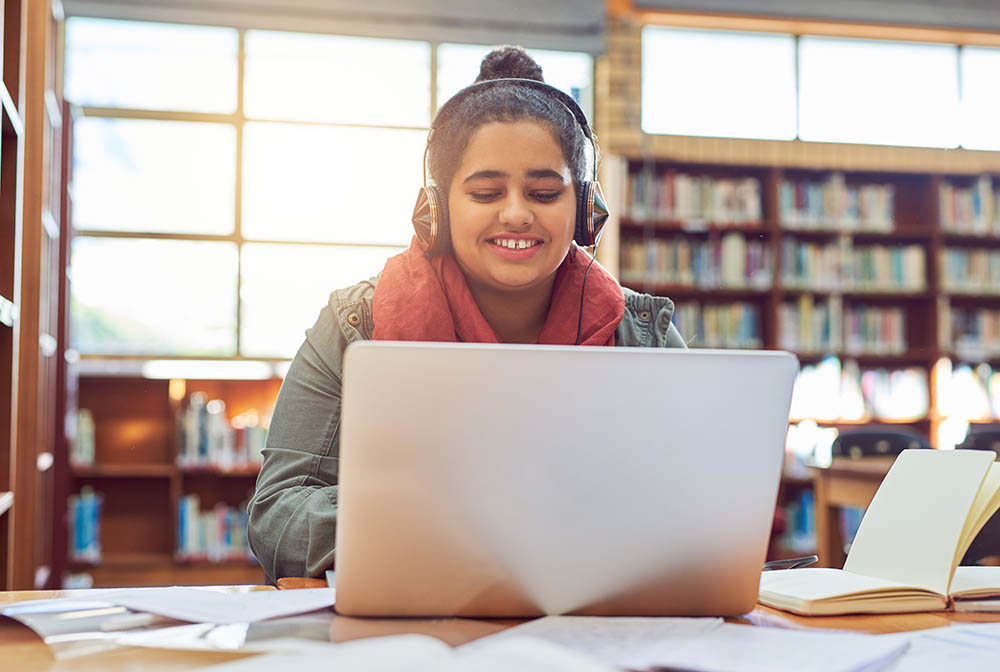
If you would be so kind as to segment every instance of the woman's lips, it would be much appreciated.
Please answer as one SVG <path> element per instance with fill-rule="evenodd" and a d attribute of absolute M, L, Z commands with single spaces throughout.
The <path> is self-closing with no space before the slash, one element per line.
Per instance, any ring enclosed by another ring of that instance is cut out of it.
<path fill-rule="evenodd" d="M 490 248 L 496 255 L 506 260 L 519 261 L 530 259 L 538 253 L 544 242 L 536 237 L 512 237 L 496 237 L 486 241 Z"/>

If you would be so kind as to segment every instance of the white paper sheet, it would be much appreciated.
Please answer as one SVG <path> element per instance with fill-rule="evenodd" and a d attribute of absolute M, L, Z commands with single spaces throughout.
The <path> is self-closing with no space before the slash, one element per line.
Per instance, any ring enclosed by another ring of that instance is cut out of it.
<path fill-rule="evenodd" d="M 271 672 L 288 669 L 311 669 L 362 670 L 366 672 L 509 672 L 514 669 L 520 672 L 616 672 L 612 668 L 570 649 L 532 638 L 509 637 L 492 641 L 490 646 L 474 649 L 453 650 L 441 641 L 422 635 L 399 635 L 366 639 L 343 644 L 321 644 L 300 640 L 277 640 L 268 644 L 272 653 L 201 669 L 217 672 Z"/>
<path fill-rule="evenodd" d="M 670 618 L 552 616 L 537 619 L 465 645 L 459 648 L 472 650 L 490 646 L 493 642 L 504 638 L 524 636 L 537 638 L 555 644 L 564 646 L 609 665 L 618 666 L 627 664 L 641 670 L 656 661 L 644 657 L 641 653 L 652 647 L 666 648 L 677 646 L 721 625 L 722 620 L 717 618 Z"/>
<path fill-rule="evenodd" d="M 190 622 L 223 624 L 249 623 L 272 618 L 309 612 L 330 607 L 334 604 L 335 594 L 332 588 L 257 591 L 242 593 L 230 593 L 183 587 L 119 589 L 95 591 L 87 595 L 87 602 L 124 606 L 134 611 L 146 612 Z M 60 600 L 22 602 L 10 606 L 22 610 L 64 610 L 72 608 L 74 601 L 71 597 Z"/>
<path fill-rule="evenodd" d="M 888 668 L 884 672 L 937 672 L 957 670 L 981 671 L 996 670 L 1000 665 L 1000 623 L 958 625 L 914 632 L 879 636 L 880 639 L 908 641 L 909 647 L 903 656 Z"/>
<path fill-rule="evenodd" d="M 710 672 L 800 672 L 805 669 L 814 672 L 863 672 L 881 670 L 905 651 L 909 643 L 901 640 L 885 640 L 881 636 L 838 632 L 816 632 L 776 629 L 724 623 L 715 629 L 679 647 L 673 648 L 658 655 L 652 651 L 646 652 L 647 657 L 656 657 L 659 666 Z"/>
<path fill-rule="evenodd" d="M 606 664 L 638 669 L 670 667 L 711 672 L 739 671 L 744 672 L 800 672 L 806 670 L 817 672 L 845 672 L 880 668 L 904 651 L 908 643 L 903 640 L 884 640 L 876 636 L 841 632 L 813 632 L 727 624 L 718 619 L 554 617 L 533 621 L 467 645 L 471 647 L 487 647 L 492 640 L 510 636 L 530 636 L 566 646 L 600 660 Z"/>

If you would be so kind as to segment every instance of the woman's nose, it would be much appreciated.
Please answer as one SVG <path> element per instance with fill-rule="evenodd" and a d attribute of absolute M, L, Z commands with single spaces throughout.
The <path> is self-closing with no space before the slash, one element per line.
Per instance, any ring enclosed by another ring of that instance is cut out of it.
<path fill-rule="evenodd" d="M 500 213 L 500 220 L 502 224 L 509 227 L 516 228 L 529 226 L 533 222 L 534 214 L 529 202 L 522 195 L 515 193 L 509 193 L 502 205 Z"/>

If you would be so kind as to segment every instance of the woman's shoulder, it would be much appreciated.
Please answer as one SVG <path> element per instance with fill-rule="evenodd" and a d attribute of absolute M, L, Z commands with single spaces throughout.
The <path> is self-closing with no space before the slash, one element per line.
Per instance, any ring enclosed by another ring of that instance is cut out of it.
<path fill-rule="evenodd" d="M 686 347 L 686 343 L 672 322 L 674 303 L 671 299 L 638 292 L 623 286 L 622 290 L 625 301 L 625 311 L 615 335 L 615 344 L 626 347 Z"/>
<path fill-rule="evenodd" d="M 374 328 L 372 317 L 372 299 L 377 277 L 377 276 L 350 286 L 334 290 L 329 296 L 327 303 L 313 327 L 307 331 L 307 339 L 322 352 L 343 351 L 350 342 L 370 339 Z"/>

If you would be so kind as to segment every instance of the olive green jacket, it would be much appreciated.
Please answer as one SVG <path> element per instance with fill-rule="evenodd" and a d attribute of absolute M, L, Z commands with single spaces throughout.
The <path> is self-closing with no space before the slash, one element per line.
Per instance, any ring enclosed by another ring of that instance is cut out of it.
<path fill-rule="evenodd" d="M 318 576 L 333 565 L 335 549 L 342 358 L 347 345 L 354 341 L 373 338 L 372 299 L 377 277 L 354 286 L 333 292 L 291 364 L 281 388 L 267 437 L 263 464 L 249 508 L 249 544 L 271 581 L 288 576 Z M 672 321 L 673 301 L 624 289 L 625 313 L 615 333 L 615 346 L 687 347 Z"/>

